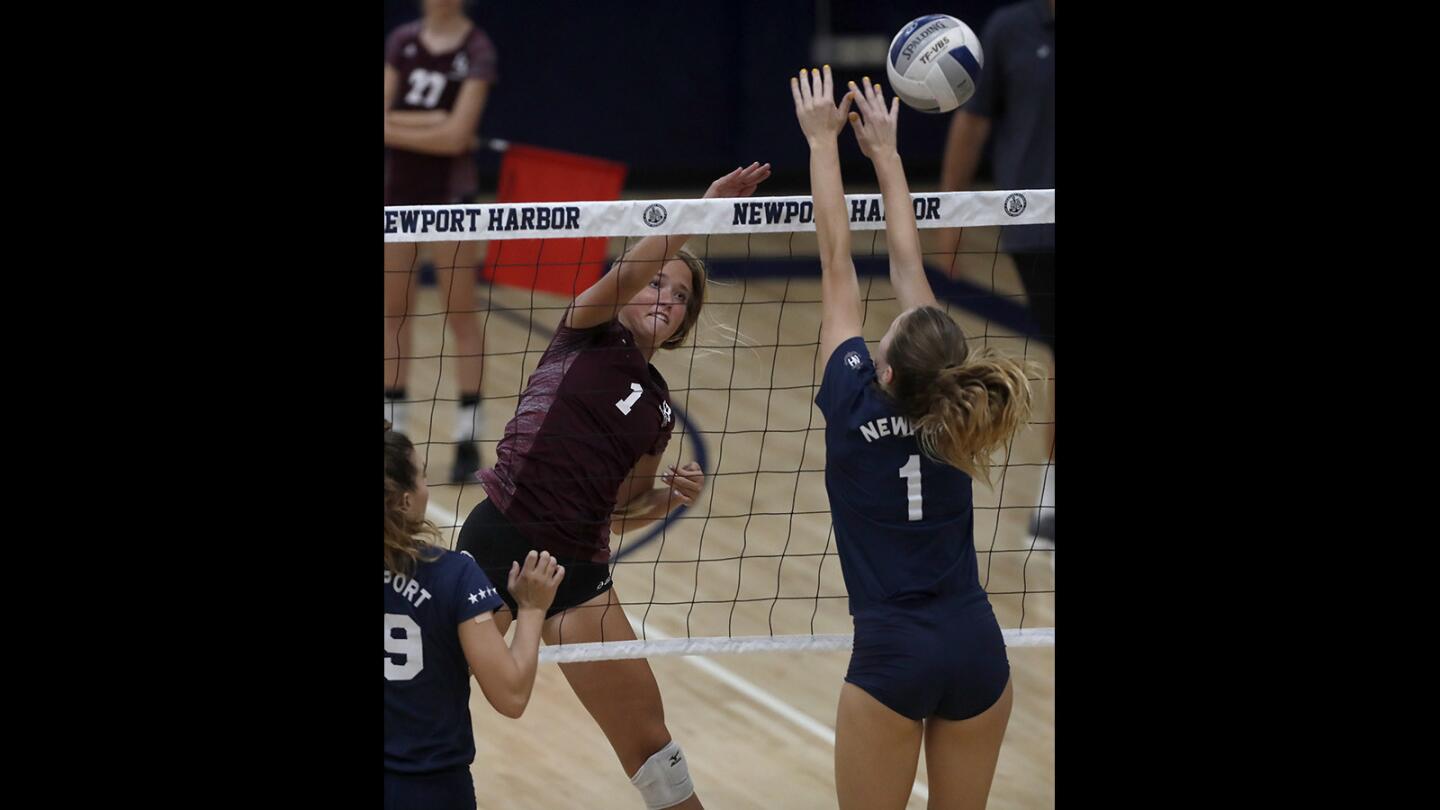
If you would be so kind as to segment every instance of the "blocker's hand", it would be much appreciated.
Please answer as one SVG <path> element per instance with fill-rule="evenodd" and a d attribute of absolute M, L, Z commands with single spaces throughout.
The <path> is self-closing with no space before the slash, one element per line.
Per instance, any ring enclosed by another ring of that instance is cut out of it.
<path fill-rule="evenodd" d="M 898 96 L 892 98 L 888 110 L 884 100 L 880 85 L 871 83 L 868 76 L 863 78 L 864 90 L 858 89 L 853 81 L 849 84 L 858 112 L 849 113 L 849 120 L 863 154 L 873 160 L 878 157 L 897 153 L 897 126 L 899 103 Z"/>
<path fill-rule="evenodd" d="M 798 121 L 809 143 L 813 146 L 827 139 L 834 139 L 846 121 L 846 115 L 850 108 L 854 94 L 847 92 L 838 108 L 833 102 L 833 81 L 830 67 L 826 65 L 822 71 L 801 69 L 798 79 L 793 77 L 790 81 Z"/>

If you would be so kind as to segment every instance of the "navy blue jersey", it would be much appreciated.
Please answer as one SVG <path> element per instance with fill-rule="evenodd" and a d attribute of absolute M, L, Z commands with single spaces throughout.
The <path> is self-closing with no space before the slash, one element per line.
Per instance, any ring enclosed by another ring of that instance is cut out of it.
<path fill-rule="evenodd" d="M 856 336 L 840 344 L 828 361 L 815 402 L 826 419 L 826 487 L 832 510 L 834 530 L 852 614 L 881 605 L 940 595 L 985 598 L 978 579 L 973 537 L 972 480 L 956 467 L 934 461 L 921 451 L 906 418 L 899 415 L 893 401 L 879 388 L 874 364 L 862 338 Z"/>
<path fill-rule="evenodd" d="M 465 554 L 439 549 L 439 559 L 418 564 L 412 577 L 385 572 L 385 770 L 406 773 L 427 773 L 472 763 L 475 753 L 468 702 L 470 697 L 469 670 L 457 635 L 460 624 L 504 604 L 474 560 Z"/>

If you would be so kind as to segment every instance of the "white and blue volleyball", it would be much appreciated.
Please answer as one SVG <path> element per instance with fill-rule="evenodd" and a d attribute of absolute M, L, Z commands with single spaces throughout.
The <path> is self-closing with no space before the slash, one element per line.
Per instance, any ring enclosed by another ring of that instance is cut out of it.
<path fill-rule="evenodd" d="M 968 101 L 974 93 L 983 65 L 983 55 L 979 39 L 965 23 L 949 15 L 933 14 L 915 19 L 901 29 L 892 41 L 888 52 L 887 71 L 892 90 L 907 105 L 922 112 L 933 113 L 950 112 Z"/>

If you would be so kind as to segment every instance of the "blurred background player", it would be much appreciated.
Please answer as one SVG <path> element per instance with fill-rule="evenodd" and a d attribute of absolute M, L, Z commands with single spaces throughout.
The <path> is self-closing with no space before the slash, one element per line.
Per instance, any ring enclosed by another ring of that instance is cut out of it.
<path fill-rule="evenodd" d="M 998 9 L 991 15 L 980 36 L 985 62 L 974 96 L 953 115 L 942 164 L 941 191 L 966 191 L 972 188 L 983 149 L 989 141 L 996 189 L 1055 189 L 1055 33 L 1054 0 L 1027 0 Z M 1000 249 L 1013 257 L 1041 340 L 1055 353 L 1055 225 L 1046 224 L 1003 227 Z M 1042 507 L 1031 531 L 1054 542 L 1054 467 L 1047 469 L 1041 497 Z M 942 232 L 939 260 L 953 271 L 960 230 Z"/>
<path fill-rule="evenodd" d="M 938 305 L 924 272 L 919 238 L 896 138 L 898 98 L 887 109 L 878 84 L 851 89 L 837 110 L 830 68 L 821 73 L 804 71 L 790 83 L 797 116 L 811 150 L 812 191 L 822 270 L 823 317 L 819 344 L 825 372 L 815 402 L 825 416 L 826 488 L 854 625 L 854 648 L 838 704 L 835 743 L 835 777 L 840 810 L 898 810 L 908 804 L 923 741 L 926 757 L 931 807 L 984 808 L 1014 700 L 1003 634 L 979 579 L 974 537 L 972 477 L 987 478 L 991 454 L 1007 444 L 1029 415 L 1030 389 L 1022 365 L 987 348 L 971 351 L 958 325 Z M 872 160 L 885 202 L 891 283 L 904 310 L 891 324 L 872 358 L 861 335 L 863 319 L 836 142 L 852 101 L 860 112 L 848 115 L 863 153 Z M 869 436 L 865 430 L 882 421 L 892 428 Z"/>
<path fill-rule="evenodd" d="M 469 767 L 476 754 L 469 708 L 471 672 L 491 705 L 507 717 L 519 717 L 527 706 L 535 680 L 541 625 L 565 571 L 553 557 L 531 551 L 521 564 L 512 560 L 505 583 L 518 608 L 515 637 L 508 648 L 493 619 L 493 611 L 504 604 L 472 557 L 435 546 L 439 531 L 424 518 L 429 491 L 412 442 L 385 422 L 385 807 L 389 810 L 473 810 L 477 804 Z"/>
<path fill-rule="evenodd" d="M 489 89 L 496 80 L 496 52 L 487 35 L 465 15 L 462 0 L 422 0 L 423 18 L 395 29 L 386 43 L 384 93 L 385 115 L 385 205 L 434 205 L 464 202 L 477 191 L 477 172 L 471 153 Z M 445 349 L 457 362 L 460 404 L 452 437 L 457 449 L 449 480 L 455 482 L 470 480 L 481 466 L 477 439 L 482 372 L 483 334 L 476 312 L 476 283 L 482 250 L 479 241 L 427 243 L 454 344 Z M 385 415 L 401 430 L 409 429 L 406 387 L 412 313 L 417 286 L 421 243 L 385 244 Z"/>

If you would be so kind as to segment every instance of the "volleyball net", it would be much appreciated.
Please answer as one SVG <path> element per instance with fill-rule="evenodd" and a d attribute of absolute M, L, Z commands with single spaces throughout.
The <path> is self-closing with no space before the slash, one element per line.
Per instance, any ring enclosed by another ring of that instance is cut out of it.
<path fill-rule="evenodd" d="M 660 468 L 697 461 L 705 472 L 705 488 L 693 506 L 676 509 L 666 521 L 614 534 L 611 560 L 615 591 L 639 639 L 552 645 L 541 650 L 542 661 L 849 649 L 851 624 L 824 482 L 824 420 L 813 402 L 826 358 L 819 357 L 820 273 L 810 197 L 774 197 L 389 207 L 385 208 L 386 278 L 437 278 L 436 287 L 422 286 L 402 314 L 387 313 L 387 358 L 403 357 L 403 377 L 386 383 L 406 390 L 404 415 L 395 426 L 413 438 L 430 471 L 431 515 L 452 547 L 463 519 L 486 496 L 479 483 L 443 483 L 461 436 L 474 435 L 484 467 L 495 463 L 495 447 L 571 299 L 601 276 L 614 258 L 650 234 L 690 235 L 685 248 L 706 262 L 709 277 L 702 316 L 685 345 L 652 358 L 669 385 L 677 423 Z M 1054 440 L 1053 355 L 1038 334 L 1013 262 L 999 248 L 1004 228 L 1055 222 L 1053 189 L 912 194 L 930 281 L 941 304 L 961 325 L 973 348 L 987 344 L 1045 370 L 1031 381 L 1037 396 L 1029 424 L 996 456 L 991 485 L 974 483 L 974 535 L 980 575 L 1010 646 L 1051 645 L 1054 639 L 1054 548 L 1034 532 L 1043 507 L 1053 518 Z M 864 337 L 872 349 L 901 309 L 889 283 L 882 200 L 878 194 L 847 195 L 853 253 L 865 309 Z M 472 319 L 485 339 L 479 352 L 457 349 L 453 320 Z M 479 411 L 465 411 L 459 381 L 463 373 L 481 375 Z M 408 344 L 390 345 L 390 325 L 407 329 Z M 472 294 L 455 268 L 481 277 Z M 456 418 L 475 413 L 469 435 Z"/>

